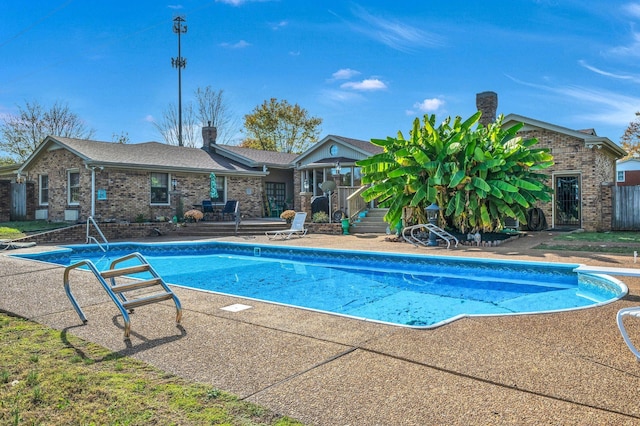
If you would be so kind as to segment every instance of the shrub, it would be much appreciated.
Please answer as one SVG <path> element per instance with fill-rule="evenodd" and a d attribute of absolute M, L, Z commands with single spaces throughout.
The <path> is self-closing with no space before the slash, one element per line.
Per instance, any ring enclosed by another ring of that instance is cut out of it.
<path fill-rule="evenodd" d="M 329 217 L 327 213 L 322 211 L 313 214 L 312 218 L 312 222 L 317 223 L 328 223 L 329 221 Z"/>

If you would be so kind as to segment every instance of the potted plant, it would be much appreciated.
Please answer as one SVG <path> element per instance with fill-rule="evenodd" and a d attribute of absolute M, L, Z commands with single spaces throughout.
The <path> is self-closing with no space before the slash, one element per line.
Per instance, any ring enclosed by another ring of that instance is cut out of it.
<path fill-rule="evenodd" d="M 285 220 L 288 224 L 291 223 L 296 214 L 297 213 L 293 210 L 285 210 L 280 214 L 280 218 Z"/>
<path fill-rule="evenodd" d="M 186 212 L 184 215 L 185 220 L 196 222 L 200 221 L 203 217 L 203 213 L 201 211 L 193 209 Z"/>

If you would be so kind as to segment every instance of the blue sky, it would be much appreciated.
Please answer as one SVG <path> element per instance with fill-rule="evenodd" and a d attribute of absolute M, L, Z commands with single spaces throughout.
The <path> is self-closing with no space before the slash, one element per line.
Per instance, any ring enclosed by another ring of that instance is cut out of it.
<path fill-rule="evenodd" d="M 406 136 L 414 118 L 434 112 L 439 121 L 448 116 L 468 117 L 476 111 L 475 94 L 487 90 L 498 92 L 498 113 L 514 113 L 574 129 L 593 128 L 616 143 L 640 107 L 640 2 L 552 0 L 474 1 L 452 0 L 341 1 L 263 0 L 172 1 L 2 0 L 0 7 L 3 23 L 0 27 L 0 114 L 16 114 L 17 106 L 33 99 L 47 106 L 61 100 L 96 132 L 95 139 L 108 141 L 126 131 L 132 143 L 163 139 L 150 121 L 161 119 L 162 111 L 177 100 L 177 70 L 171 67 L 171 58 L 177 56 L 177 36 L 172 31 L 172 20 L 177 14 L 184 16 L 189 31 L 182 36 L 182 56 L 188 60 L 182 75 L 183 104 L 190 100 L 197 86 L 224 90 L 228 105 L 239 121 L 255 107 L 271 97 L 297 104 L 323 119 L 321 135 L 333 134 L 366 140 L 394 136 L 400 129 Z"/>

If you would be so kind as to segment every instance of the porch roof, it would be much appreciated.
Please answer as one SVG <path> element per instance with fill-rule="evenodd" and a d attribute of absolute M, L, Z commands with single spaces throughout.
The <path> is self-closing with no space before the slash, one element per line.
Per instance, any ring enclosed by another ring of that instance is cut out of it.
<path fill-rule="evenodd" d="M 216 152 L 219 152 L 226 157 L 232 158 L 237 161 L 249 167 L 260 167 L 264 165 L 275 168 L 292 168 L 294 160 L 299 154 L 273 151 L 268 151 L 229 145 L 220 145 L 216 144 L 214 148 Z"/>

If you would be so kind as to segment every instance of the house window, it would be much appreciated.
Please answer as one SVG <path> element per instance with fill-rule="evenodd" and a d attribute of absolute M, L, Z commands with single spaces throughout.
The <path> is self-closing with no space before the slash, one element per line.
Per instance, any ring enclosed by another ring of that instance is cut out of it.
<path fill-rule="evenodd" d="M 169 175 L 166 173 L 151 173 L 150 182 L 151 182 L 150 189 L 151 200 L 151 204 L 169 204 L 168 192 L 169 194 Z"/>
<path fill-rule="evenodd" d="M 213 198 L 211 198 L 211 201 L 215 203 L 223 203 L 226 201 L 225 197 L 225 193 L 226 177 L 222 176 L 216 176 L 216 188 L 218 196 L 219 197 Z"/>
<path fill-rule="evenodd" d="M 39 204 L 42 205 L 48 205 L 49 192 L 49 188 L 48 175 L 40 175 L 39 178 Z"/>
<path fill-rule="evenodd" d="M 68 204 L 71 205 L 78 205 L 80 196 L 80 175 L 79 171 L 75 170 L 68 170 L 67 186 Z"/>
<path fill-rule="evenodd" d="M 267 199 L 274 199 L 277 206 L 284 206 L 286 199 L 286 183 L 270 182 L 266 182 L 265 187 Z"/>
<path fill-rule="evenodd" d="M 624 182 L 625 180 L 625 171 L 617 171 L 617 181 L 620 182 Z"/>

